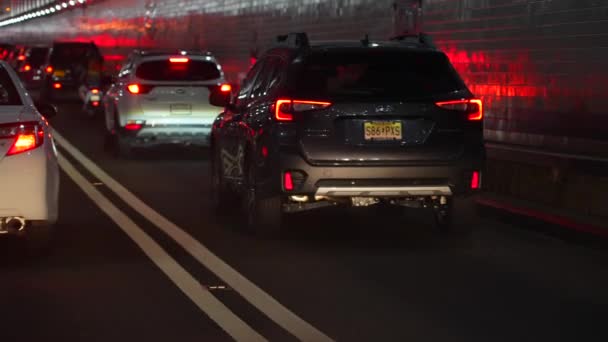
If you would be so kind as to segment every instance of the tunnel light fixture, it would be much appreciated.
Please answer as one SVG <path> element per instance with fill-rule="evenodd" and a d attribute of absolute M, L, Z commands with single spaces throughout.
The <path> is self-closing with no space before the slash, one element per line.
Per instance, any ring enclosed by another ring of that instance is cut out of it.
<path fill-rule="evenodd" d="M 0 20 L 0 27 L 20 23 L 24 21 L 37 18 L 51 14 L 64 9 L 69 9 L 70 6 L 73 7 L 84 4 L 88 1 L 85 0 L 66 0 L 52 4 L 48 7 L 41 6 L 28 13 L 24 13 L 18 16 L 3 20 Z"/>

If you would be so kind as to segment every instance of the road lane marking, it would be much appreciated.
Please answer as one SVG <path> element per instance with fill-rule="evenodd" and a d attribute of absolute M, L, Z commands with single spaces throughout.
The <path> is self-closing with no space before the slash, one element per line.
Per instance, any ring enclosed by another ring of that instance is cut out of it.
<path fill-rule="evenodd" d="M 79 173 L 76 169 L 66 158 L 59 154 L 58 160 L 61 168 L 84 192 L 93 202 L 121 228 L 162 271 L 188 297 L 211 319 L 216 323 L 227 333 L 237 341 L 268 341 L 238 317 L 205 288 L 174 259 L 155 241 L 147 234 L 123 212 L 119 209 L 90 183 L 86 178 Z"/>
<path fill-rule="evenodd" d="M 280 326 L 301 341 L 313 341 L 317 342 L 333 340 L 322 332 L 298 316 L 241 274 L 217 256 L 201 243 L 185 231 L 149 206 L 104 171 L 58 133 L 54 131 L 55 140 L 86 169 L 127 204 L 170 237 L 200 263 L 225 282 L 229 286 L 251 304 Z"/>

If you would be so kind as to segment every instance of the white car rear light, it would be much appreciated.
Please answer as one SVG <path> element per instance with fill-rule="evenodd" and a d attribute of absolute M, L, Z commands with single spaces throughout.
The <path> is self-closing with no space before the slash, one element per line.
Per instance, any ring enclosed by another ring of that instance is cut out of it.
<path fill-rule="evenodd" d="M 44 131 L 42 125 L 37 122 L 23 122 L 25 123 L 4 124 L 0 125 L 0 139 L 12 139 L 13 141 L 11 146 L 6 155 L 9 156 L 26 152 L 34 149 L 42 145 L 44 141 Z"/>

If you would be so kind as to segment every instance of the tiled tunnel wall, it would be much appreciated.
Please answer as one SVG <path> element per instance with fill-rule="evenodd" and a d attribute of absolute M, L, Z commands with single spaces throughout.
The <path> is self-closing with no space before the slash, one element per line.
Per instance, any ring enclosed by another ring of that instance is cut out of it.
<path fill-rule="evenodd" d="M 307 31 L 313 39 L 361 38 L 367 33 L 373 39 L 382 39 L 406 28 L 418 25 L 431 34 L 448 55 L 475 94 L 483 98 L 486 108 L 485 134 L 487 141 L 517 145 L 561 153 L 585 154 L 608 158 L 608 85 L 608 0 L 181 0 L 91 0 L 87 7 L 1 29 L 0 33 L 6 39 L 46 42 L 60 38 L 96 40 L 110 60 L 118 60 L 132 48 L 152 46 L 166 46 L 209 49 L 219 57 L 229 75 L 235 78 L 247 69 L 251 57 L 262 52 L 276 35 L 291 31 Z M 555 183 L 554 173 L 569 174 L 573 164 L 557 159 L 538 161 L 529 158 L 510 172 L 510 165 L 501 165 L 490 177 L 510 177 L 514 183 L 546 181 L 549 192 L 540 187 L 541 195 L 528 194 L 535 188 L 514 186 L 509 189 L 493 189 L 527 198 L 532 196 L 553 205 L 563 203 L 562 185 Z M 543 168 L 530 171 L 532 179 L 520 179 L 515 176 L 522 168 L 539 166 Z M 414 6 L 421 2 L 423 11 L 417 11 Z"/>

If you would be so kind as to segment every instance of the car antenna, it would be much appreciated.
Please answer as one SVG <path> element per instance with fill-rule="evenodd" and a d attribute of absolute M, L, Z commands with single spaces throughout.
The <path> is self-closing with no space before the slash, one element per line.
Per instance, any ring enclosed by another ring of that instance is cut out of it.
<path fill-rule="evenodd" d="M 370 42 L 369 38 L 369 34 L 367 33 L 366 33 L 363 40 L 361 40 L 361 42 L 364 46 L 368 46 Z"/>

